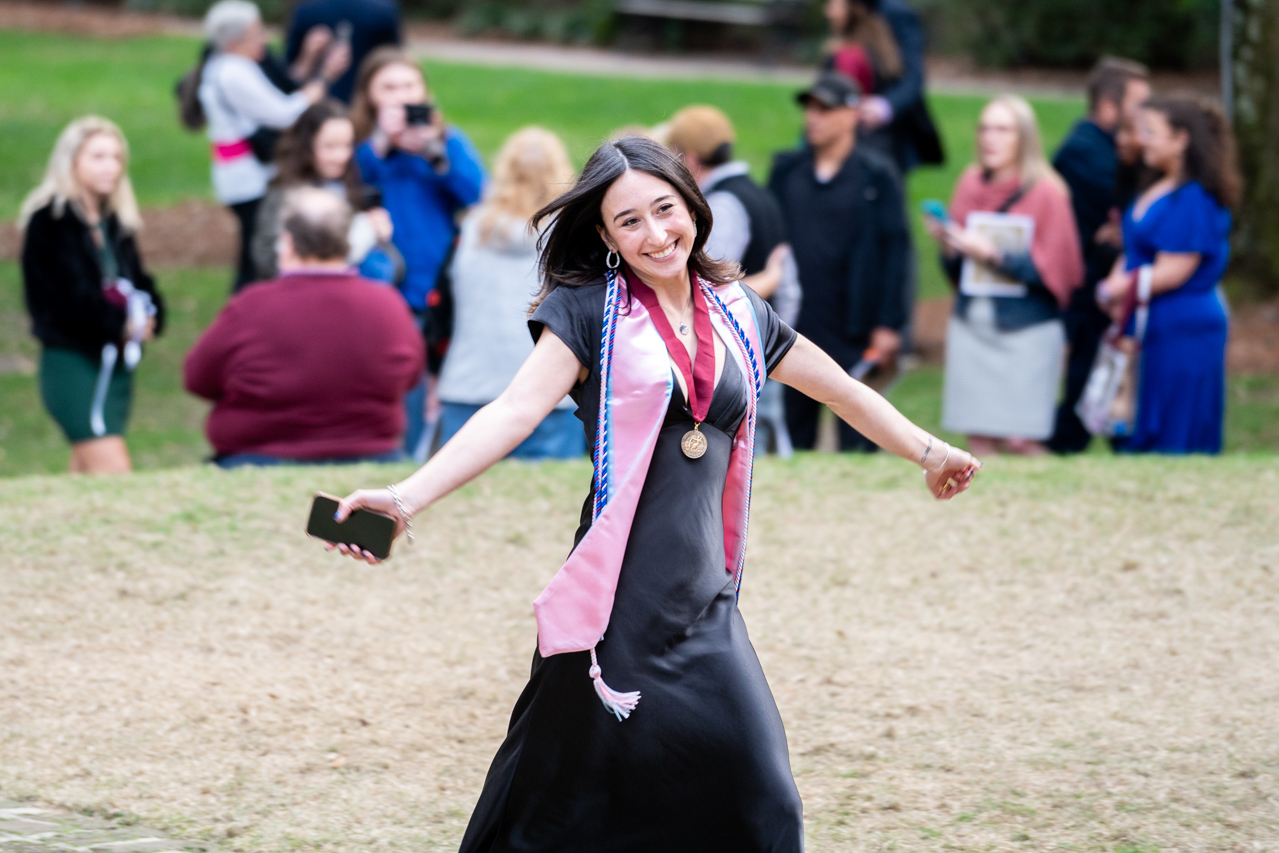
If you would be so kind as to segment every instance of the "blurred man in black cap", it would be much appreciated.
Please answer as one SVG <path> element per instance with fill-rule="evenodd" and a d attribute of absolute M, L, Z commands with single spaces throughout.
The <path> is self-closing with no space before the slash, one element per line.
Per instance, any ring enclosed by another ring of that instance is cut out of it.
<path fill-rule="evenodd" d="M 806 148 L 776 155 L 769 184 L 781 204 L 804 295 L 796 329 L 830 354 L 846 370 L 857 364 L 870 349 L 882 361 L 892 361 L 901 350 L 902 332 L 909 318 L 908 257 L 910 248 L 901 184 L 896 167 L 885 155 L 856 146 L 860 93 L 857 84 L 840 72 L 826 71 L 796 99 L 803 106 Z M 794 447 L 809 450 L 815 445 L 820 403 L 787 388 L 787 419 Z M 838 441 L 842 450 L 875 450 L 874 444 L 841 422 Z"/>

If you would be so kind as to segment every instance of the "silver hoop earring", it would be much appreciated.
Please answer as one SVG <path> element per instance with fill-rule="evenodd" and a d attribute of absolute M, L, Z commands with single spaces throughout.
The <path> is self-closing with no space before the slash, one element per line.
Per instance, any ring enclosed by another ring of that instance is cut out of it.
<path fill-rule="evenodd" d="M 606 267 L 611 270 L 615 270 L 619 268 L 620 264 L 620 253 L 610 250 L 606 255 Z"/>

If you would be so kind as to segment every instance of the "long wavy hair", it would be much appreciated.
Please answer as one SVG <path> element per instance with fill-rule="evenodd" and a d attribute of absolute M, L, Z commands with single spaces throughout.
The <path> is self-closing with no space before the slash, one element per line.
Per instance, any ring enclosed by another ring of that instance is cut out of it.
<path fill-rule="evenodd" d="M 350 121 L 346 106 L 330 98 L 313 104 L 302 113 L 292 126 L 283 133 L 277 146 L 275 157 L 277 173 L 272 182 L 272 187 L 283 188 L 323 182 L 316 168 L 314 148 L 316 138 L 325 124 L 332 120 Z M 353 155 L 341 180 L 346 185 L 348 201 L 358 207 L 361 201 L 363 187 Z"/>
<path fill-rule="evenodd" d="M 97 134 L 112 135 L 120 145 L 122 154 L 122 172 L 116 187 L 107 199 L 107 208 L 114 214 L 123 230 L 133 234 L 142 228 L 142 221 L 133 189 L 128 174 L 129 151 L 127 141 L 118 126 L 107 119 L 94 115 L 88 115 L 72 121 L 59 135 L 52 150 L 42 182 L 26 196 L 21 206 L 18 221 L 18 229 L 24 232 L 33 214 L 52 202 L 54 216 L 60 219 L 69 203 L 78 210 L 82 189 L 75 176 L 75 162 L 86 142 Z"/>
<path fill-rule="evenodd" d="M 506 141 L 497 157 L 486 199 L 473 213 L 477 218 L 481 242 L 490 242 L 502 225 L 513 221 L 526 222 L 572 184 L 573 172 L 565 146 L 558 136 L 542 127 L 530 126 L 519 130 Z"/>
<path fill-rule="evenodd" d="M 1021 185 L 1027 189 L 1042 180 L 1049 182 L 1065 195 L 1070 196 L 1069 188 L 1045 156 L 1041 134 L 1033 107 L 1023 98 L 1017 95 L 1005 94 L 993 98 L 986 106 L 999 105 L 1008 110 L 1013 117 L 1017 132 L 1017 159 Z"/>
<path fill-rule="evenodd" d="M 835 48 L 847 44 L 859 45 L 866 50 L 878 75 L 889 80 L 900 78 L 903 72 L 903 60 L 895 37 L 888 22 L 877 10 L 878 3 L 868 3 L 864 0 L 845 0 L 846 18 L 842 31 L 835 33 Z"/>
<path fill-rule="evenodd" d="M 380 71 L 389 66 L 401 64 L 412 68 L 422 75 L 425 84 L 426 74 L 409 54 L 400 48 L 392 46 L 384 46 L 375 49 L 368 54 L 360 65 L 356 79 L 350 114 L 355 130 L 355 137 L 358 144 L 370 137 L 377 125 L 377 109 L 369 95 L 369 88 L 373 79 Z"/>
<path fill-rule="evenodd" d="M 1188 137 L 1188 144 L 1183 157 L 1182 182 L 1198 181 L 1223 207 L 1234 208 L 1239 203 L 1242 190 L 1242 180 L 1238 169 L 1235 141 L 1230 127 L 1220 109 L 1213 104 L 1194 97 L 1173 95 L 1152 98 L 1143 104 L 1143 108 L 1161 113 L 1174 131 L 1184 131 Z"/>
<path fill-rule="evenodd" d="M 669 149 L 657 142 L 644 137 L 625 137 L 605 143 L 592 154 L 574 186 L 534 214 L 531 223 L 536 230 L 549 221 L 538 242 L 542 287 L 533 304 L 534 308 L 555 289 L 562 286 L 584 286 L 600 282 L 606 273 L 606 247 L 596 228 L 604 226 L 601 210 L 603 198 L 612 184 L 629 170 L 642 171 L 669 183 L 681 197 L 693 214 L 696 232 L 689 259 L 689 270 L 713 284 L 727 284 L 741 276 L 739 265 L 710 258 L 704 248 L 713 224 L 711 209 L 687 168 Z"/>

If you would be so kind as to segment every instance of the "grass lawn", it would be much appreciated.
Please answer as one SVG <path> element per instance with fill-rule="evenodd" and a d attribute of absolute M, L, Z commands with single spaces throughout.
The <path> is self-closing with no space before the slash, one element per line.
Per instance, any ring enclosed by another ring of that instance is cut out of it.
<path fill-rule="evenodd" d="M 209 197 L 207 151 L 203 137 L 183 132 L 177 121 L 171 85 L 195 57 L 197 42 L 176 37 L 99 40 L 47 34 L 0 32 L 0 115 L 7 141 L 0 149 L 0 220 L 14 215 L 22 195 L 38 181 L 54 137 L 70 118 L 93 110 L 120 122 L 132 143 L 134 183 L 144 206 L 167 205 L 187 197 Z M 627 123 L 656 124 L 690 102 L 716 103 L 728 112 L 739 129 L 739 152 L 763 180 L 772 152 L 794 145 L 799 127 L 792 87 L 775 84 L 602 78 L 427 62 L 431 82 L 450 119 L 463 128 L 489 158 L 509 133 L 528 123 L 540 123 L 563 135 L 579 165 L 607 133 Z M 169 333 L 149 349 L 138 376 L 138 393 L 129 439 L 137 467 L 148 468 L 195 462 L 209 454 L 201 432 L 204 406 L 181 393 L 181 358 L 226 299 L 224 270 L 162 269 L 157 274 L 173 310 Z M 0 476 L 65 469 L 67 452 L 59 433 L 41 408 L 32 376 L 0 373 Z M 982 98 L 937 94 L 931 102 L 951 156 L 947 167 L 915 171 L 910 180 L 912 218 L 923 198 L 947 198 L 960 168 L 972 158 L 973 128 Z M 1232 378 L 1228 416 L 1228 450 L 1279 449 L 1279 377 Z M 0 356 L 38 354 L 29 334 L 15 265 L 0 263 Z M 927 367 L 907 378 L 893 394 L 893 401 L 925 427 L 939 429 L 941 370 Z M 1083 109 L 1080 99 L 1040 99 L 1035 101 L 1048 145 L 1054 146 Z M 918 234 L 922 298 L 946 294 L 929 240 Z"/>
<path fill-rule="evenodd" d="M 186 133 L 177 121 L 172 85 L 194 60 L 199 44 L 191 39 L 163 36 L 106 41 L 50 34 L 0 32 L 0 119 L 6 128 L 6 144 L 0 152 L 0 219 L 12 218 L 23 195 L 39 180 L 55 136 L 70 119 L 88 112 L 98 112 L 120 123 L 130 141 L 133 155 L 132 177 L 143 206 L 168 205 L 187 197 L 209 197 L 207 145 L 203 136 Z M 485 156 L 491 158 L 508 135 L 526 124 L 540 124 L 562 135 L 578 165 L 615 129 L 630 124 L 655 125 L 689 103 L 712 103 L 730 114 L 739 133 L 738 154 L 750 162 L 758 180 L 766 179 L 772 153 L 795 146 L 801 124 L 793 86 L 754 82 L 635 80 L 426 62 L 431 85 L 447 116 L 473 139 Z M 919 170 L 910 178 L 911 218 L 918 221 L 919 202 L 925 198 L 948 199 L 959 170 L 973 158 L 973 130 L 983 98 L 935 94 L 931 102 L 950 156 L 946 167 Z M 1035 99 L 1048 146 L 1054 146 L 1084 109 L 1082 99 Z M 931 244 L 915 220 L 921 275 L 920 292 L 925 298 L 947 293 Z"/>
<path fill-rule="evenodd" d="M 805 803 L 807 845 L 811 851 L 1073 850 L 1078 851 L 1269 850 L 1279 824 L 1275 649 L 1279 641 L 1279 465 L 1274 458 L 990 460 L 974 489 L 949 505 L 928 500 L 912 467 L 895 459 L 811 456 L 759 463 L 742 611 L 788 730 L 791 765 Z M 420 518 L 418 541 L 381 567 L 364 567 L 325 553 L 300 534 L 309 494 L 393 481 L 405 468 L 221 471 L 193 468 L 105 480 L 36 476 L 6 482 L 0 523 L 0 587 L 5 629 L 0 638 L 0 799 L 28 798 L 98 813 L 123 813 L 168 831 L 246 853 L 454 850 L 527 674 L 535 633 L 530 603 L 564 558 L 590 472 L 584 464 L 504 464 Z"/>

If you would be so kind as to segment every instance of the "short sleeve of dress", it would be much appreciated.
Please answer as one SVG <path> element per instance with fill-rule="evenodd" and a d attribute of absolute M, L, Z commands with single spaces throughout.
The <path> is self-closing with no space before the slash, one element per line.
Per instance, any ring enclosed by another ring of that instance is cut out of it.
<path fill-rule="evenodd" d="M 1213 255 L 1223 240 L 1219 223 L 1221 219 L 1221 207 L 1211 195 L 1197 182 L 1192 182 L 1176 190 L 1167 201 L 1168 207 L 1160 221 L 1158 229 L 1153 235 L 1156 250 L 1173 253 L 1197 253 L 1203 255 Z"/>
<path fill-rule="evenodd" d="M 535 344 L 544 329 L 549 329 L 568 346 L 581 364 L 593 373 L 597 369 L 599 360 L 600 333 L 602 325 L 604 290 L 602 284 L 582 287 L 561 286 L 552 291 L 535 310 L 527 322 Z"/>
<path fill-rule="evenodd" d="M 758 325 L 764 348 L 764 358 L 766 366 L 766 373 L 771 373 L 790 350 L 798 337 L 796 332 L 787 324 L 779 318 L 771 306 L 748 286 L 742 285 L 751 302 Z"/>

